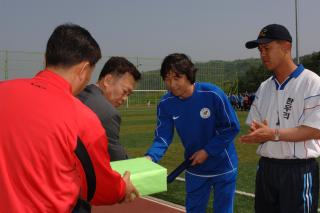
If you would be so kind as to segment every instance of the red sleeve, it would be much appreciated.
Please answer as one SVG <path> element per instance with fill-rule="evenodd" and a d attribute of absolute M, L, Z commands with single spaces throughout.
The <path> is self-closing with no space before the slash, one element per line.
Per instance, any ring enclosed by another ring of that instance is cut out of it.
<path fill-rule="evenodd" d="M 87 150 L 93 165 L 95 173 L 96 179 L 96 189 L 93 198 L 90 203 L 94 205 L 103 205 L 114 204 L 120 201 L 124 198 L 125 194 L 126 187 L 121 175 L 114 171 L 112 169 L 110 165 L 110 159 L 107 148 L 108 140 L 104 130 L 98 118 L 90 109 L 83 105 L 81 118 L 85 120 L 79 120 L 80 124 L 80 133 L 79 137 L 85 146 Z M 86 181 L 85 174 L 82 168 L 80 169 L 81 183 L 81 196 L 85 199 L 87 196 L 87 185 Z"/>
<path fill-rule="evenodd" d="M 88 152 L 91 158 L 94 167 L 96 178 L 96 190 L 93 198 L 90 204 L 99 205 L 112 204 L 116 203 L 120 201 L 124 198 L 126 188 L 125 183 L 120 175 L 116 172 L 111 169 L 110 163 L 110 159 L 109 155 L 107 151 L 107 142 L 108 144 L 107 138 L 104 134 L 99 138 L 98 142 L 94 143 L 88 147 Z"/>

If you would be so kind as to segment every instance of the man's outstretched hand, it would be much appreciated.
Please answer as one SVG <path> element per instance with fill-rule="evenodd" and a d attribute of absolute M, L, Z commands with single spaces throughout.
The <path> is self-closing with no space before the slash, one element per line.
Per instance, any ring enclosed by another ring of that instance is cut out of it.
<path fill-rule="evenodd" d="M 126 184 L 126 193 L 125 198 L 119 203 L 127 203 L 132 201 L 140 196 L 139 193 L 135 187 L 132 183 L 130 179 L 130 172 L 128 171 L 126 171 L 123 176 L 123 179 Z"/>

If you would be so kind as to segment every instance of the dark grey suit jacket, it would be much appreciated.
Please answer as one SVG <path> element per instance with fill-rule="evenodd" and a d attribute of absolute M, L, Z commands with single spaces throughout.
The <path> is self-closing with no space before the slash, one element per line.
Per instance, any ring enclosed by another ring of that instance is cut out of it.
<path fill-rule="evenodd" d="M 121 117 L 119 111 L 104 97 L 102 92 L 98 86 L 91 84 L 86 87 L 78 96 L 78 98 L 94 112 L 99 118 L 103 126 L 106 131 L 108 138 L 108 151 L 110 156 L 110 160 L 113 161 L 127 159 L 128 157 L 124 148 L 119 141 L 119 135 L 120 131 Z"/>

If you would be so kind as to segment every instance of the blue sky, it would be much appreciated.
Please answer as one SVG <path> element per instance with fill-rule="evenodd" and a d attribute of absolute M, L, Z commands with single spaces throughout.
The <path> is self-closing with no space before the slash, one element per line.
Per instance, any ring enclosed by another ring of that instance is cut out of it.
<path fill-rule="evenodd" d="M 294 0 L 161 0 L 92 0 L 88 1 L 80 0 L 0 0 L 0 50 L 40 51 L 44 52 L 47 39 L 57 25 L 67 22 L 72 22 L 87 28 L 96 39 L 100 45 L 104 55 L 136 56 L 161 58 L 173 52 L 183 52 L 189 55 L 193 60 L 204 61 L 214 59 L 228 60 L 241 59 L 251 57 L 258 57 L 258 52 L 254 50 L 247 50 L 244 46 L 245 42 L 256 38 L 258 33 L 263 26 L 272 23 L 277 23 L 285 25 L 289 29 L 295 41 L 295 25 Z M 299 27 L 300 55 L 311 53 L 320 50 L 320 29 L 318 21 L 320 20 L 320 0 L 299 0 Z"/>

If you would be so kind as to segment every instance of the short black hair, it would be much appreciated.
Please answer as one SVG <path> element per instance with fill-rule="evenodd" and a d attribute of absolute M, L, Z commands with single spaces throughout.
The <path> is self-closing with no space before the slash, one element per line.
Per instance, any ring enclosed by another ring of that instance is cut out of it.
<path fill-rule="evenodd" d="M 125 58 L 124 57 L 112 56 L 104 65 L 104 66 L 101 71 L 98 80 L 100 80 L 106 76 L 108 74 L 119 76 L 121 76 L 127 73 L 131 74 L 135 80 L 136 81 L 140 80 L 141 78 L 141 74 L 133 64 Z"/>
<path fill-rule="evenodd" d="M 80 26 L 71 23 L 67 23 L 59 26 L 55 28 L 47 43 L 46 51 L 45 56 L 46 62 L 46 66 L 55 66 L 70 67 L 79 63 L 83 61 L 88 61 L 90 64 L 90 66 L 94 66 L 101 57 L 101 52 L 100 48 L 98 44 L 88 31 Z"/>
<path fill-rule="evenodd" d="M 190 82 L 192 85 L 195 81 L 196 75 L 197 70 L 191 60 L 188 56 L 182 53 L 174 53 L 165 57 L 162 63 L 161 67 L 160 74 L 163 80 L 164 80 L 168 73 L 172 71 L 173 72 L 178 74 L 179 75 L 184 74 Z"/>

